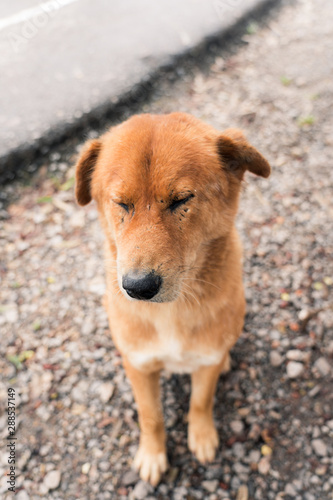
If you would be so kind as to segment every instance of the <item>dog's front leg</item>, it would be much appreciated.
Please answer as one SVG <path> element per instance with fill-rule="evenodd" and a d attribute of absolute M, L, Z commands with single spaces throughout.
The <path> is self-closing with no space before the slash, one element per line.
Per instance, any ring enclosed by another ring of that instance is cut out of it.
<path fill-rule="evenodd" d="M 228 356 L 225 363 L 212 366 L 204 366 L 192 374 L 192 388 L 189 413 L 188 444 L 189 448 L 196 456 L 200 462 L 205 463 L 214 459 L 219 440 L 213 419 L 213 402 L 217 381 L 221 372 L 225 368 L 224 364 L 229 360 Z"/>
<path fill-rule="evenodd" d="M 159 372 L 156 372 L 147 374 L 136 369 L 126 360 L 124 360 L 124 366 L 128 377 L 131 383 L 138 409 L 140 429 L 141 431 L 139 448 L 134 461 L 134 466 L 139 472 L 142 479 L 150 482 L 153 486 L 157 485 L 160 480 L 161 475 L 166 471 L 168 465 L 166 453 L 165 436 L 162 408 L 160 400 Z"/>

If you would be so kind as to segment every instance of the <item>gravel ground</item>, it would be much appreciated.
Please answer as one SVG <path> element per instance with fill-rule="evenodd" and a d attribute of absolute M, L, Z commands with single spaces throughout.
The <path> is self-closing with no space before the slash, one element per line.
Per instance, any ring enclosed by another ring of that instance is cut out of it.
<path fill-rule="evenodd" d="M 1 194 L 11 202 L 2 209 L 1 237 L 0 366 L 0 436 L 7 437 L 6 406 L 8 387 L 15 387 L 17 422 L 17 499 L 146 499 L 329 500 L 333 498 L 333 390 L 332 371 L 333 347 L 333 38 L 333 10 L 330 0 L 304 0 L 288 5 L 262 26 L 250 23 L 239 48 L 227 56 L 221 51 L 208 69 L 185 71 L 181 79 L 163 84 L 151 102 L 143 106 L 143 111 L 163 112 L 186 110 L 218 127 L 241 126 L 252 141 L 271 161 L 274 175 L 267 181 L 248 176 L 242 199 L 238 223 L 244 244 L 245 278 L 248 309 L 244 333 L 233 352 L 233 371 L 220 379 L 216 398 L 215 417 L 222 442 L 215 461 L 208 467 L 201 466 L 186 449 L 186 423 L 190 386 L 188 376 L 164 375 L 162 380 L 170 469 L 156 490 L 140 480 L 130 467 L 139 437 L 136 407 L 117 352 L 112 344 L 101 300 L 105 288 L 101 249 L 103 241 L 94 204 L 81 210 L 73 200 L 73 163 L 76 149 L 74 144 L 61 153 L 53 152 L 29 185 L 16 184 L 7 187 Z M 7 490 L 8 452 L 4 451 L 0 463 L 0 498 L 13 498 Z"/>

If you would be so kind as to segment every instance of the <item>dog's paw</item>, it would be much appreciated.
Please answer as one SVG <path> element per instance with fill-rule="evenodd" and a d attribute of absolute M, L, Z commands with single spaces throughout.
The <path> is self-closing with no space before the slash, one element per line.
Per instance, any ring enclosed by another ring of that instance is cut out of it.
<path fill-rule="evenodd" d="M 166 455 L 164 451 L 157 453 L 152 453 L 147 450 L 143 445 L 140 445 L 134 460 L 133 467 L 139 472 L 140 478 L 145 481 L 149 482 L 155 487 L 159 482 L 163 473 L 168 469 L 168 463 Z"/>
<path fill-rule="evenodd" d="M 190 424 L 188 431 L 188 446 L 190 450 L 194 453 L 197 459 L 202 463 L 206 463 L 214 460 L 219 441 L 217 432 L 214 426 L 213 422 L 205 425 L 200 425 Z"/>

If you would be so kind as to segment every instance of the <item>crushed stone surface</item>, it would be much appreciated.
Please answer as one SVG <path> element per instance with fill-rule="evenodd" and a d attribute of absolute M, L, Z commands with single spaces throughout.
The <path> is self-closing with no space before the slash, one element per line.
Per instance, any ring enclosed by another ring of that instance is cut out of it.
<path fill-rule="evenodd" d="M 28 185 L 14 184 L 3 189 L 0 234 L 0 437 L 7 437 L 6 403 L 9 386 L 16 390 L 17 499 L 146 499 L 331 500 L 333 488 L 333 162 L 333 11 L 330 0 L 302 0 L 286 6 L 264 23 L 250 23 L 240 45 L 232 54 L 218 53 L 210 67 L 188 71 L 172 82 L 166 81 L 142 111 L 163 113 L 178 110 L 189 112 L 222 130 L 231 126 L 242 128 L 255 146 L 270 160 L 274 172 L 268 181 L 247 175 L 237 223 L 244 245 L 244 279 L 246 287 L 247 313 L 244 333 L 233 350 L 232 372 L 219 378 L 214 415 L 221 441 L 215 461 L 207 467 L 198 463 L 186 447 L 186 418 L 190 389 L 189 376 L 163 374 L 162 388 L 170 467 L 157 489 L 141 481 L 131 467 L 139 436 L 136 406 L 118 354 L 110 338 L 106 314 L 100 302 L 105 289 L 102 250 L 103 239 L 94 203 L 84 209 L 77 207 L 73 194 L 73 165 L 77 151 L 75 145 L 60 153 L 54 151 L 45 157 L 44 165 Z M 13 497 L 7 489 L 8 456 L 5 450 L 0 459 L 0 497 L 6 500 Z"/>

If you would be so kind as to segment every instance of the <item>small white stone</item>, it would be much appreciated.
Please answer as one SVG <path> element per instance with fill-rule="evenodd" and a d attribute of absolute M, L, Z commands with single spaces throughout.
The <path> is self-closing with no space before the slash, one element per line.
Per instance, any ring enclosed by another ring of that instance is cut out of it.
<path fill-rule="evenodd" d="M 302 351 L 295 349 L 290 349 L 286 354 L 286 358 L 289 360 L 296 361 L 300 361 L 304 360 L 304 354 Z"/>
<path fill-rule="evenodd" d="M 208 491 L 211 493 L 217 492 L 216 491 L 217 489 L 219 484 L 218 480 L 207 480 L 202 482 L 202 486 Z"/>
<path fill-rule="evenodd" d="M 312 434 L 312 438 L 314 439 L 319 438 L 320 434 L 321 434 L 320 429 L 318 426 L 314 426 Z"/>
<path fill-rule="evenodd" d="M 322 376 L 326 376 L 330 374 L 331 370 L 331 367 L 328 361 L 324 357 L 320 357 L 314 364 L 314 365 L 318 371 L 319 371 Z"/>
<path fill-rule="evenodd" d="M 252 450 L 249 455 L 248 460 L 251 463 L 258 463 L 260 459 L 261 455 L 259 450 Z"/>
<path fill-rule="evenodd" d="M 238 459 L 242 459 L 245 455 L 245 451 L 244 444 L 242 443 L 237 442 L 232 446 L 233 453 Z"/>
<path fill-rule="evenodd" d="M 258 470 L 260 474 L 265 475 L 269 472 L 270 468 L 270 458 L 266 456 L 266 457 L 261 458 L 261 459 L 258 464 Z"/>
<path fill-rule="evenodd" d="M 74 212 L 69 221 L 70 225 L 74 228 L 80 228 L 84 227 L 85 223 L 85 215 L 84 211 L 79 211 L 81 212 Z"/>
<path fill-rule="evenodd" d="M 16 500 L 30 500 L 30 496 L 28 494 L 25 490 L 20 490 L 22 491 L 19 491 L 16 497 Z"/>
<path fill-rule="evenodd" d="M 293 485 L 297 491 L 300 491 L 302 488 L 302 481 L 298 479 L 296 479 L 293 481 Z"/>
<path fill-rule="evenodd" d="M 102 384 L 101 385 L 98 389 L 98 391 L 100 398 L 103 403 L 107 403 L 111 398 L 113 394 L 114 390 L 114 385 L 110 382 L 106 382 Z"/>
<path fill-rule="evenodd" d="M 87 319 L 83 324 L 81 330 L 82 335 L 84 336 L 88 336 L 92 334 L 95 331 L 96 327 L 95 323 L 91 320 Z"/>
<path fill-rule="evenodd" d="M 294 361 L 292 361 L 288 363 L 287 368 L 287 374 L 289 378 L 296 378 L 300 376 L 303 372 L 304 368 L 304 366 L 302 363 Z"/>
<path fill-rule="evenodd" d="M 289 484 L 286 485 L 285 489 L 285 493 L 288 495 L 292 496 L 294 498 L 297 494 L 297 493 L 293 485 L 289 483 Z"/>
<path fill-rule="evenodd" d="M 90 292 L 95 294 L 98 295 L 103 296 L 105 292 L 106 286 L 105 288 L 105 283 L 102 279 L 97 277 L 92 280 L 91 281 L 88 288 Z"/>
<path fill-rule="evenodd" d="M 51 470 L 53 471 L 48 472 L 44 478 L 44 479 L 43 483 L 48 490 L 52 490 L 56 489 L 59 485 L 61 480 L 61 475 L 60 471 L 56 470 Z"/>
<path fill-rule="evenodd" d="M 81 380 L 72 390 L 71 392 L 72 398 L 75 402 L 81 403 L 86 400 L 88 391 L 88 384 L 85 380 Z"/>
<path fill-rule="evenodd" d="M 279 367 L 283 362 L 283 357 L 275 350 L 274 350 L 270 352 L 270 362 L 273 367 Z"/>
<path fill-rule="evenodd" d="M 45 498 L 47 494 L 49 491 L 48 487 L 43 483 L 42 482 L 39 488 L 39 495 Z"/>
<path fill-rule="evenodd" d="M 39 451 L 39 455 L 43 457 L 47 455 L 50 451 L 51 449 L 51 445 L 49 444 L 48 444 L 41 446 L 41 447 Z"/>
<path fill-rule="evenodd" d="M 81 472 L 86 475 L 89 473 L 91 466 L 91 464 L 87 462 L 82 465 Z"/>
<path fill-rule="evenodd" d="M 17 303 L 12 303 L 5 306 L 4 316 L 7 322 L 12 324 L 17 322 L 19 318 L 18 308 L 16 304 Z"/>
<path fill-rule="evenodd" d="M 327 456 L 327 447 L 323 440 L 319 439 L 315 439 L 311 441 L 312 448 L 316 454 L 317 455 L 323 457 Z"/>
<path fill-rule="evenodd" d="M 242 421 L 237 420 L 230 422 L 230 426 L 232 430 L 235 434 L 240 434 L 242 433 L 244 429 L 244 425 Z"/>
<path fill-rule="evenodd" d="M 309 314 L 309 311 L 305 309 L 303 309 L 299 312 L 298 316 L 301 321 L 302 321 L 308 318 Z"/>
<path fill-rule="evenodd" d="M 147 495 L 152 491 L 152 487 L 147 483 L 141 480 L 136 484 L 132 492 L 132 498 L 135 499 L 140 500 L 146 498 Z"/>
<path fill-rule="evenodd" d="M 173 489 L 173 499 L 176 500 L 182 500 L 185 498 L 186 498 L 188 490 L 184 486 L 180 486 Z M 168 498 L 167 496 L 166 498 Z"/>
<path fill-rule="evenodd" d="M 249 497 L 248 490 L 247 486 L 243 485 L 241 485 L 237 493 L 237 500 L 248 500 L 248 495 Z"/>

